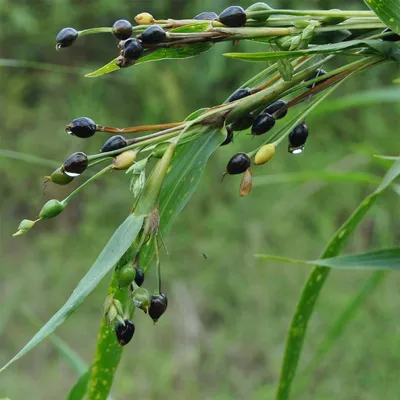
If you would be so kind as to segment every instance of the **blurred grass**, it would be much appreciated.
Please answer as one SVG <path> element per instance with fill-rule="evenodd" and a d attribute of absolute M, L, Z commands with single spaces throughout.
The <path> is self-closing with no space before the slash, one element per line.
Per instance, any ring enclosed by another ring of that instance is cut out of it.
<path fill-rule="evenodd" d="M 252 255 L 256 253 L 282 254 L 304 259 L 315 259 L 328 240 L 374 185 L 365 183 L 307 181 L 256 187 L 251 196 L 241 200 L 238 195 L 240 178 L 228 177 L 221 186 L 220 179 L 226 163 L 234 152 L 253 150 L 259 143 L 241 134 L 234 144 L 220 149 L 211 160 L 195 196 L 179 218 L 166 240 L 170 256 L 162 255 L 164 280 L 170 303 L 167 315 L 155 326 L 143 315 L 137 315 L 135 339 L 126 351 L 114 388 L 114 399 L 129 399 L 133 393 L 145 399 L 271 399 L 277 383 L 286 330 L 308 271 L 272 263 L 268 269 Z M 0 148 L 27 153 L 32 156 L 61 161 L 74 151 L 97 152 L 105 139 L 100 134 L 88 142 L 64 135 L 64 125 L 77 116 L 90 116 L 99 124 L 121 126 L 182 120 L 195 109 L 220 103 L 238 86 L 264 67 L 225 59 L 220 53 L 234 50 L 229 43 L 219 45 L 198 59 L 145 64 L 104 79 L 84 79 L 83 75 L 0 66 Z M 37 227 L 30 235 L 17 239 L 10 238 L 23 217 L 34 217 L 46 199 L 64 197 L 71 189 L 48 185 L 42 194 L 43 177 L 50 172 L 49 168 L 16 160 L 0 158 L 0 251 L 1 255 L 0 284 L 1 315 L 0 364 L 10 359 L 36 330 L 15 310 L 14 295 L 21 289 L 20 300 L 44 321 L 64 302 L 131 207 L 128 176 L 112 174 L 89 188 L 59 218 Z M 85 3 L 64 0 L 29 3 L 0 0 L 0 58 L 60 65 L 71 69 L 101 66 L 115 56 L 115 42 L 110 35 L 88 36 L 61 53 L 54 50 L 54 36 L 63 26 L 83 27 L 110 25 L 118 18 L 133 18 L 138 12 L 147 11 L 162 17 L 187 17 L 205 10 L 220 11 L 233 2 L 221 0 L 159 0 L 116 3 L 103 0 Z M 316 371 L 307 390 L 295 397 L 299 399 L 394 400 L 398 398 L 397 366 L 400 358 L 397 315 L 399 276 L 395 273 L 375 292 Z M 306 151 L 301 157 L 290 157 L 282 146 L 272 163 L 254 171 L 256 177 L 324 170 L 382 176 L 386 168 L 372 154 L 398 155 L 397 127 L 400 104 L 396 102 L 339 110 L 329 114 L 312 115 L 307 121 L 311 131 Z M 74 372 L 48 341 L 0 376 L 0 398 L 63 399 L 76 380 Z M 369 274 L 361 272 L 333 272 L 313 316 L 299 372 L 312 360 L 316 347 L 346 305 L 362 287 Z M 388 191 L 353 238 L 346 252 L 362 252 L 372 248 L 398 245 L 400 236 L 399 196 Z M 91 363 L 107 282 L 103 283 L 57 333 L 87 362 Z M 383 89 L 399 76 L 396 65 L 379 67 L 354 78 L 335 93 L 334 98 L 339 101 L 354 93 Z M 300 8 L 362 8 L 362 2 L 303 1 Z M 281 1 L 278 8 L 299 7 L 297 1 Z M 239 51 L 260 46 L 253 43 L 234 48 Z M 242 0 L 243 7 L 252 4 Z"/>

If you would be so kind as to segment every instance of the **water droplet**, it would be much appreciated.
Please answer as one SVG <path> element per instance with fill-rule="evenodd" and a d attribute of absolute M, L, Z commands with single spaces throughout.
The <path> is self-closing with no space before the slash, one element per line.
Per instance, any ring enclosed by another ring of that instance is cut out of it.
<path fill-rule="evenodd" d="M 57 43 L 55 48 L 56 48 L 57 51 L 60 51 L 61 47 L 62 47 L 60 43 Z"/>
<path fill-rule="evenodd" d="M 303 153 L 304 149 L 305 146 L 302 146 L 298 147 L 289 147 L 288 151 L 292 154 L 294 155 L 298 155 L 302 153 Z"/>
<path fill-rule="evenodd" d="M 66 133 L 70 135 L 73 135 L 72 131 L 70 129 L 66 129 Z"/>
<path fill-rule="evenodd" d="M 64 172 L 67 176 L 72 177 L 76 177 L 80 175 L 81 174 L 77 173 L 69 172 L 64 170 Z"/>

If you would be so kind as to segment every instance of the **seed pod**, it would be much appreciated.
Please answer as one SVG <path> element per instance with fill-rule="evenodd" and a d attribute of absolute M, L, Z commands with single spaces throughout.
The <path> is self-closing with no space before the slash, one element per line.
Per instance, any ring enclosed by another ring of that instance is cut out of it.
<path fill-rule="evenodd" d="M 276 149 L 274 144 L 266 144 L 257 151 L 255 158 L 255 164 L 258 165 L 263 165 L 267 163 L 275 154 Z"/>
<path fill-rule="evenodd" d="M 39 214 L 39 217 L 42 218 L 49 219 L 55 217 L 61 213 L 64 209 L 65 208 L 65 204 L 57 200 L 53 199 L 47 202 L 42 208 Z"/>
<path fill-rule="evenodd" d="M 62 166 L 62 171 L 67 175 L 71 177 L 75 177 L 78 176 L 84 172 L 88 165 L 88 158 L 86 154 L 82 152 L 76 152 L 69 156 L 64 162 Z"/>
<path fill-rule="evenodd" d="M 227 136 L 225 140 L 220 146 L 224 146 L 230 144 L 233 140 L 233 131 L 230 126 L 228 126 L 226 127 L 227 131 Z"/>
<path fill-rule="evenodd" d="M 139 39 L 142 41 L 143 44 L 156 44 L 165 41 L 166 37 L 167 37 L 166 32 L 163 28 L 158 25 L 153 25 L 149 27 L 140 35 Z"/>
<path fill-rule="evenodd" d="M 74 28 L 69 27 L 65 28 L 64 28 L 57 34 L 56 39 L 56 48 L 63 48 L 71 46 L 76 40 L 78 38 L 79 34 Z"/>
<path fill-rule="evenodd" d="M 218 15 L 214 12 L 202 12 L 194 17 L 193 19 L 198 20 L 208 20 L 212 21 L 218 19 Z"/>
<path fill-rule="evenodd" d="M 137 153 L 133 151 L 129 150 L 122 153 L 115 158 L 114 159 L 112 164 L 112 168 L 116 170 L 125 170 L 131 167 L 135 161 Z"/>
<path fill-rule="evenodd" d="M 124 288 L 129 286 L 134 280 L 135 278 L 136 272 L 132 264 L 126 264 L 125 266 L 121 267 L 118 273 L 118 285 L 120 288 Z"/>
<path fill-rule="evenodd" d="M 131 37 L 133 31 L 132 29 L 132 25 L 128 20 L 122 19 L 121 20 L 117 20 L 114 24 L 112 30 L 112 34 L 119 40 L 125 40 Z"/>
<path fill-rule="evenodd" d="M 137 307 L 141 309 L 146 313 L 148 312 L 151 302 L 151 297 L 149 293 L 146 289 L 139 287 L 134 290 L 132 294 L 133 301 L 136 306 Z"/>
<path fill-rule="evenodd" d="M 245 130 L 249 128 L 253 125 L 255 118 L 253 114 L 250 114 L 234 122 L 230 125 L 230 128 L 234 131 L 241 131 Z"/>
<path fill-rule="evenodd" d="M 231 6 L 227 8 L 219 15 L 218 20 L 223 24 L 230 27 L 241 27 L 245 25 L 247 19 L 246 14 L 243 8 L 239 6 Z"/>
<path fill-rule="evenodd" d="M 124 137 L 120 135 L 115 135 L 108 139 L 103 145 L 100 151 L 101 152 L 108 152 L 120 149 L 126 147 L 128 143 Z"/>
<path fill-rule="evenodd" d="M 138 284 L 139 288 L 143 284 L 145 277 L 143 271 L 139 268 L 135 270 L 135 275 L 134 280 L 137 286 Z"/>
<path fill-rule="evenodd" d="M 82 138 L 88 138 L 94 135 L 96 131 L 96 126 L 95 122 L 91 119 L 87 117 L 81 117 L 75 119 L 68 124 L 65 129 L 67 133 L 68 133 L 77 137 Z"/>
<path fill-rule="evenodd" d="M 320 22 L 325 25 L 336 25 L 345 21 L 346 19 L 347 21 L 347 17 L 339 17 L 325 16 L 320 19 Z M 328 11 L 340 11 L 342 10 L 336 9 L 332 9 Z"/>
<path fill-rule="evenodd" d="M 393 32 L 390 28 L 386 28 L 382 33 L 387 33 L 392 32 L 392 34 L 384 37 L 382 39 L 383 41 L 394 42 L 400 41 L 400 36 L 398 34 L 394 33 Z"/>
<path fill-rule="evenodd" d="M 272 129 L 275 125 L 275 118 L 271 115 L 267 113 L 261 113 L 257 118 L 254 123 L 252 127 L 252 134 L 255 135 L 261 135 L 266 133 Z"/>
<path fill-rule="evenodd" d="M 228 174 L 233 175 L 241 174 L 245 172 L 250 166 L 251 164 L 251 160 L 249 156 L 245 153 L 236 153 L 230 160 L 227 165 L 226 170 Z"/>
<path fill-rule="evenodd" d="M 308 128 L 304 121 L 302 123 L 295 127 L 291 133 L 289 135 L 289 142 L 288 151 L 293 154 L 298 154 L 302 153 L 308 137 Z"/>
<path fill-rule="evenodd" d="M 124 44 L 124 48 L 123 55 L 124 57 L 130 60 L 136 60 L 141 56 L 143 52 L 143 48 L 142 45 L 139 40 L 132 38 L 127 40 Z"/>
<path fill-rule="evenodd" d="M 74 178 L 64 173 L 62 167 L 58 167 L 50 176 L 46 176 L 45 179 L 59 185 L 66 185 L 70 183 Z"/>
<path fill-rule="evenodd" d="M 306 82 L 323 76 L 327 74 L 328 73 L 324 70 L 320 68 L 319 68 L 311 74 L 309 78 L 305 79 L 304 82 Z M 307 88 L 311 89 L 311 88 L 315 87 L 325 81 L 323 80 L 322 80 L 317 83 L 307 86 Z"/>
<path fill-rule="evenodd" d="M 118 341 L 121 346 L 124 346 L 128 344 L 131 340 L 135 332 L 135 325 L 130 320 L 126 319 L 125 318 L 124 323 L 120 322 L 118 323 L 115 329 L 116 336 Z"/>
<path fill-rule="evenodd" d="M 263 110 L 261 114 L 268 114 L 272 115 L 274 114 L 287 104 L 288 103 L 282 100 L 278 100 L 267 107 Z M 275 116 L 273 117 L 277 120 L 284 118 L 287 114 L 288 110 L 286 109 L 283 113 L 279 113 L 279 116 Z"/>
<path fill-rule="evenodd" d="M 140 25 L 149 25 L 155 22 L 155 21 L 154 17 L 150 14 L 146 12 L 145 12 L 137 15 L 135 18 L 136 23 Z"/>
<path fill-rule="evenodd" d="M 250 193 L 252 189 L 252 183 L 253 179 L 252 172 L 251 168 L 248 168 L 245 172 L 242 179 L 240 187 L 240 197 L 245 197 L 250 194 Z"/>
<path fill-rule="evenodd" d="M 167 298 L 165 294 L 163 293 L 159 295 L 153 295 L 151 299 L 151 302 L 149 310 L 149 316 L 154 320 L 152 321 L 157 322 L 159 318 L 163 315 L 167 308 L 168 304 Z"/>
<path fill-rule="evenodd" d="M 37 221 L 34 221 L 25 219 L 23 220 L 22 220 L 18 227 L 18 228 L 17 232 L 13 234 L 13 237 L 20 236 L 24 234 L 34 227 Z"/>
<path fill-rule="evenodd" d="M 232 93 L 230 97 L 228 98 L 227 103 L 233 102 L 239 100 L 248 96 L 252 93 L 251 92 L 249 88 L 241 88 Z"/>

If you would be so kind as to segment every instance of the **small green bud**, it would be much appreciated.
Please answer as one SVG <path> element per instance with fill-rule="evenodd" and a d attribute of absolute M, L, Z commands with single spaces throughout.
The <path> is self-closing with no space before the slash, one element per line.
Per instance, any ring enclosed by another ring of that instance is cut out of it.
<path fill-rule="evenodd" d="M 113 160 L 112 167 L 115 170 L 125 170 L 131 167 L 134 163 L 136 159 L 137 153 L 134 151 L 128 150 L 120 154 Z"/>
<path fill-rule="evenodd" d="M 64 203 L 54 199 L 52 199 L 47 202 L 42 208 L 39 214 L 39 217 L 47 219 L 55 217 L 61 213 L 64 209 L 65 208 L 65 204 Z"/>
<path fill-rule="evenodd" d="M 135 270 L 131 264 L 126 264 L 126 265 L 122 267 L 119 271 L 118 276 L 118 285 L 120 288 L 124 288 L 129 286 L 133 281 L 135 278 L 136 274 Z"/>
<path fill-rule="evenodd" d="M 103 308 L 102 310 L 104 315 L 106 315 L 108 312 L 113 303 L 113 294 L 109 294 L 111 295 L 108 295 L 103 304 Z"/>
<path fill-rule="evenodd" d="M 23 235 L 31 229 L 32 229 L 35 224 L 38 221 L 34 221 L 25 219 L 23 220 L 22 220 L 18 228 L 18 231 L 12 235 L 14 236 L 14 237 Z"/>
<path fill-rule="evenodd" d="M 106 315 L 107 324 L 110 325 L 117 317 L 118 313 L 117 309 L 114 304 L 112 304 L 108 311 Z"/>
<path fill-rule="evenodd" d="M 139 308 L 142 309 L 147 315 L 151 302 L 151 296 L 147 290 L 139 287 L 140 288 L 135 289 L 132 295 L 134 304 Z"/>

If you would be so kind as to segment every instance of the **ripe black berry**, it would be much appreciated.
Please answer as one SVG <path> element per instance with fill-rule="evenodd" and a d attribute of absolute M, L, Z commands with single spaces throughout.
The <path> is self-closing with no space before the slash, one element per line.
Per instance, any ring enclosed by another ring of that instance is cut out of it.
<path fill-rule="evenodd" d="M 304 121 L 302 123 L 295 127 L 289 135 L 289 151 L 294 152 L 290 150 L 292 147 L 292 150 L 298 148 L 300 148 L 304 146 L 307 140 L 308 136 L 308 128 Z"/>
<path fill-rule="evenodd" d="M 75 41 L 78 37 L 78 30 L 77 32 L 74 28 L 69 27 L 65 28 L 64 28 L 57 34 L 56 39 L 56 44 L 57 48 L 63 48 L 71 46 Z"/>
<path fill-rule="evenodd" d="M 321 69 L 318 69 L 311 74 L 309 78 L 305 79 L 304 82 L 306 82 L 323 76 L 327 74 L 328 73 L 324 70 L 320 68 Z M 307 86 L 307 88 L 311 89 L 312 88 L 322 83 L 325 80 L 322 80 L 317 83 Z"/>
<path fill-rule="evenodd" d="M 143 272 L 139 267 L 137 270 L 136 268 L 136 274 L 134 280 L 135 282 L 139 287 L 142 286 L 143 282 L 144 282 L 145 276 Z"/>
<path fill-rule="evenodd" d="M 214 20 L 218 19 L 218 15 L 214 12 L 202 12 L 194 17 L 193 19 L 198 20 Z"/>
<path fill-rule="evenodd" d="M 100 151 L 103 152 L 107 152 L 117 150 L 123 148 L 127 146 L 127 142 L 125 138 L 123 136 L 119 135 L 115 135 L 108 139 L 103 145 Z"/>
<path fill-rule="evenodd" d="M 153 25 L 149 27 L 140 35 L 140 40 L 145 44 L 156 44 L 162 42 L 166 39 L 166 31 L 161 27 L 157 25 Z"/>
<path fill-rule="evenodd" d="M 80 138 L 88 138 L 94 135 L 96 131 L 96 126 L 95 122 L 91 119 L 86 117 L 82 117 L 72 120 L 69 125 L 67 125 L 65 130 L 70 134 L 71 134 Z"/>
<path fill-rule="evenodd" d="M 125 325 L 121 322 L 118 323 L 115 329 L 116 336 L 118 341 L 121 346 L 124 346 L 130 342 L 134 334 L 135 330 L 135 325 L 130 320 L 126 319 L 124 321 Z"/>
<path fill-rule="evenodd" d="M 231 95 L 228 99 L 227 101 L 228 103 L 236 101 L 246 97 L 250 95 L 251 93 L 250 89 L 248 88 L 241 88 L 232 93 Z"/>
<path fill-rule="evenodd" d="M 149 315 L 153 320 L 155 322 L 163 315 L 167 308 L 168 303 L 166 295 L 163 293 L 159 295 L 154 295 L 152 296 L 149 311 L 148 310 Z"/>
<path fill-rule="evenodd" d="M 233 132 L 232 128 L 228 126 L 227 129 L 227 136 L 225 140 L 220 146 L 224 146 L 230 144 L 233 140 Z"/>
<path fill-rule="evenodd" d="M 266 133 L 272 129 L 275 125 L 275 118 L 271 115 L 267 113 L 261 113 L 257 118 L 254 123 L 252 127 L 252 134 L 255 135 L 261 135 Z"/>
<path fill-rule="evenodd" d="M 381 39 L 384 41 L 395 42 L 400 41 L 400 36 L 398 34 L 394 33 L 393 33 L 390 35 L 386 36 Z M 388 33 L 393 31 L 389 28 L 387 28 L 381 33 Z"/>
<path fill-rule="evenodd" d="M 227 165 L 226 169 L 228 174 L 234 175 L 243 173 L 249 168 L 251 164 L 251 160 L 249 156 L 245 153 L 236 153 L 230 160 Z"/>
<path fill-rule="evenodd" d="M 71 154 L 64 162 L 62 168 L 63 172 L 67 175 L 71 177 L 75 177 L 78 176 L 84 172 L 88 165 L 88 159 L 86 154 L 82 152 L 78 152 Z"/>
<path fill-rule="evenodd" d="M 143 49 L 143 48 L 139 40 L 131 38 L 126 41 L 124 45 L 124 50 L 123 54 L 125 58 L 132 60 L 136 60 L 137 59 L 142 55 Z"/>
<path fill-rule="evenodd" d="M 114 24 L 112 30 L 112 34 L 119 40 L 125 40 L 131 37 L 132 33 L 132 25 L 129 21 L 122 19 L 121 20 L 117 20 Z"/>
<path fill-rule="evenodd" d="M 241 131 L 245 130 L 249 128 L 253 125 L 255 118 L 253 115 L 254 114 L 250 114 L 246 116 L 238 120 L 237 120 L 230 125 L 230 128 L 234 131 Z"/>
<path fill-rule="evenodd" d="M 243 8 L 239 6 L 231 6 L 227 8 L 219 15 L 219 16 L 218 20 L 223 24 L 230 27 L 241 27 L 245 25 L 247 19 L 246 14 Z"/>
<path fill-rule="evenodd" d="M 263 115 L 264 113 L 272 115 L 278 111 L 288 103 L 282 100 L 278 100 L 264 109 L 262 113 Z M 287 114 L 288 110 L 285 110 L 283 113 L 276 117 L 277 120 L 284 118 Z"/>

